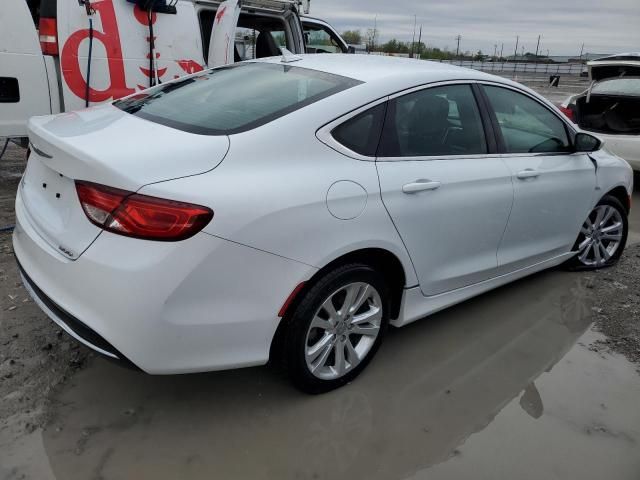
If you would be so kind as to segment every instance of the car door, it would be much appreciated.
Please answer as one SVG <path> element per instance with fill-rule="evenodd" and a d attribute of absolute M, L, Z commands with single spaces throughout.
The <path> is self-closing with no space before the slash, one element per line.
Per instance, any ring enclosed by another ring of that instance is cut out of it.
<path fill-rule="evenodd" d="M 596 185 L 595 167 L 587 153 L 573 153 L 571 132 L 560 116 L 534 97 L 510 87 L 495 85 L 483 85 L 483 89 L 491 109 L 499 147 L 504 154 L 504 160 L 513 178 L 514 192 L 514 203 L 507 227 L 498 251 L 498 261 L 501 273 L 507 273 L 554 257 L 570 250 L 575 242 L 581 226 L 590 211 Z"/>
<path fill-rule="evenodd" d="M 34 22 L 25 0 L 2 0 L 0 11 L 0 137 L 19 137 L 26 136 L 26 122 L 31 116 L 51 113 L 49 85 L 45 63 Z"/>
<path fill-rule="evenodd" d="M 472 85 L 462 83 L 428 87 L 390 99 L 377 160 L 382 199 L 412 259 L 423 295 L 435 295 L 489 279 L 496 274 L 498 246 L 506 226 L 513 199 L 511 175 L 503 160 L 493 153 L 495 147 L 488 118 L 480 111 Z"/>
<path fill-rule="evenodd" d="M 303 27 L 306 47 L 306 53 L 348 53 L 349 49 L 347 44 L 331 26 L 325 22 L 318 19 L 307 17 L 302 17 L 301 22 Z"/>
<path fill-rule="evenodd" d="M 235 35 L 236 30 L 241 11 L 241 3 L 237 0 L 226 0 L 219 5 L 213 25 L 208 53 L 208 60 L 207 64 L 211 68 L 232 63 L 234 63 Z"/>

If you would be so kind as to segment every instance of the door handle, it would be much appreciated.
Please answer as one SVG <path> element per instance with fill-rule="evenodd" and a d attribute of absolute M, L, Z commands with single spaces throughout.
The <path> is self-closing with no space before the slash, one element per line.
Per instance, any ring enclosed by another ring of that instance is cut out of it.
<path fill-rule="evenodd" d="M 411 194 L 423 191 L 434 190 L 438 189 L 441 185 L 441 183 L 437 181 L 425 180 L 418 180 L 415 182 L 406 184 L 402 187 L 402 191 L 407 194 Z"/>
<path fill-rule="evenodd" d="M 537 178 L 540 174 L 537 170 L 531 169 L 526 169 L 517 173 L 517 177 L 518 179 Z"/>

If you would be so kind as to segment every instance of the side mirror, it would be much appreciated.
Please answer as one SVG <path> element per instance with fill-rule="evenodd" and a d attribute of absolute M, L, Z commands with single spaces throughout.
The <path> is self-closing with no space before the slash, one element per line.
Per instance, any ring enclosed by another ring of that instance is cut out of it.
<path fill-rule="evenodd" d="M 348 50 L 347 53 L 350 54 L 355 54 L 356 52 L 355 47 L 353 46 L 348 46 Z"/>
<path fill-rule="evenodd" d="M 581 132 L 576 134 L 574 143 L 576 152 L 591 152 L 599 150 L 602 146 L 602 142 L 596 137 L 587 133 Z"/>

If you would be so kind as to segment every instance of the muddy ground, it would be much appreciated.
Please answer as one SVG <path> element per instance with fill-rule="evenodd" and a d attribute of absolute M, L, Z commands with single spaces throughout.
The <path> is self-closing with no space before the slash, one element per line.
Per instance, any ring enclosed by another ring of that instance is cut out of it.
<path fill-rule="evenodd" d="M 617 267 L 595 273 L 546 272 L 491 293 L 412 326 L 392 332 L 386 346 L 361 380 L 341 391 L 314 399 L 302 398 L 268 368 L 214 374 L 158 378 L 127 371 L 99 359 L 60 330 L 32 302 L 20 282 L 8 233 L 0 233 L 0 479 L 37 478 L 199 478 L 202 471 L 211 473 L 207 478 L 350 478 L 374 478 L 462 478 L 474 471 L 481 478 L 497 478 L 511 470 L 519 479 L 542 473 L 549 478 L 589 478 L 601 473 L 612 479 L 640 478 L 640 420 L 637 416 L 640 388 L 640 244 L 629 246 Z M 24 151 L 12 145 L 0 164 L 0 229 L 13 223 L 13 201 L 24 164 Z M 540 435 L 537 445 L 526 447 L 553 458 L 541 445 L 549 441 L 562 460 L 549 471 L 536 464 L 514 462 L 523 449 L 503 461 L 502 471 L 481 462 L 535 438 Z M 566 452 L 565 439 L 580 453 L 610 467 L 604 472 Z M 633 212 L 631 242 L 640 239 L 640 214 Z M 514 432 L 523 434 L 515 441 L 498 446 Z M 316 459 L 306 459 L 309 450 L 317 451 Z M 202 445 L 216 445 L 215 456 Z M 390 364 L 405 365 L 399 371 L 388 368 Z M 168 439 L 176 436 L 183 439 L 178 445 Z M 530 419 L 541 419 L 533 431 Z M 514 317 L 507 322 L 501 318 L 507 312 Z M 383 441 L 392 438 L 395 449 Z M 355 448 L 355 441 L 369 448 Z"/>
<path fill-rule="evenodd" d="M 53 389 L 84 364 L 88 354 L 87 350 L 65 334 L 51 322 L 46 319 L 40 309 L 35 305 L 22 285 L 15 262 L 9 232 L 0 232 L 0 431 L 9 429 L 18 435 L 22 432 L 30 432 L 46 423 L 46 400 Z M 14 203 L 16 189 L 25 165 L 25 151 L 12 145 L 0 162 L 0 230 L 14 223 Z"/>

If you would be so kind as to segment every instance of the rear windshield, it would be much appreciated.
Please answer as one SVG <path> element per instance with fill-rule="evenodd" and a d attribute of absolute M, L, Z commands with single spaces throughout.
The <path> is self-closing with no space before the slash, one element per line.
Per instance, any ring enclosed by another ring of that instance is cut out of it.
<path fill-rule="evenodd" d="M 619 78 L 617 79 L 609 79 L 595 85 L 592 89 L 592 93 L 597 94 L 633 96 L 640 96 L 640 78 Z"/>
<path fill-rule="evenodd" d="M 361 83 L 353 79 L 289 65 L 261 63 L 243 63 L 207 71 L 203 74 L 158 87 L 142 94 L 115 102 L 115 106 L 126 112 L 157 123 L 192 133 L 208 135 L 224 135 L 242 132 L 258 127 L 310 104 Z"/>

